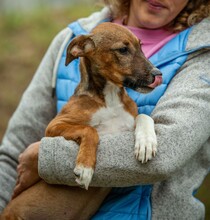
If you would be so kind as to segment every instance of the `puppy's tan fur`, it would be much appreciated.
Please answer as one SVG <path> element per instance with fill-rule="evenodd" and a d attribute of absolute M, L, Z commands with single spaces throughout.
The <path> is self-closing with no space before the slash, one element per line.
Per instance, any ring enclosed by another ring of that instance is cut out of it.
<path fill-rule="evenodd" d="M 81 81 L 74 94 L 58 115 L 51 121 L 46 130 L 46 135 L 51 137 L 62 136 L 69 140 L 74 140 L 80 145 L 75 168 L 76 180 L 79 185 L 83 186 L 87 189 L 89 187 L 96 164 L 96 155 L 99 138 L 100 133 L 108 133 L 111 125 L 106 119 L 100 118 L 100 111 L 110 108 L 115 114 L 104 113 L 111 121 L 116 116 L 116 112 L 120 111 L 123 117 L 117 116 L 113 130 L 116 132 L 122 130 L 134 130 L 135 124 L 135 118 L 138 114 L 137 107 L 133 100 L 129 98 L 124 88 L 126 86 L 136 90 L 149 85 L 154 81 L 154 75 L 160 74 L 144 56 L 139 45 L 139 41 L 131 32 L 119 25 L 108 23 L 104 23 L 97 26 L 90 35 L 76 37 L 68 46 L 66 64 L 67 65 L 74 59 L 81 57 L 80 67 L 81 73 Z M 41 181 L 23 192 L 17 197 L 9 203 L 0 219 L 14 220 L 18 219 L 31 220 L 35 219 L 46 220 L 89 219 L 97 210 L 104 199 L 110 191 L 110 188 L 90 188 L 86 190 L 76 187 L 61 186 L 49 185 L 43 181 Z M 121 122 L 125 120 L 132 122 L 128 127 Z M 116 101 L 119 105 L 115 106 Z"/>

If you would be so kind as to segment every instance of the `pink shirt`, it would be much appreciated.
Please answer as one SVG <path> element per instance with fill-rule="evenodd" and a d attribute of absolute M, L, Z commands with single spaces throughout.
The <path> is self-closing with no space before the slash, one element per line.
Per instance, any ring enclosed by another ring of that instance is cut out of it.
<path fill-rule="evenodd" d="M 145 29 L 134 27 L 123 25 L 123 26 L 127 28 L 135 34 L 141 42 L 142 44 L 142 50 L 147 58 L 151 57 L 154 54 L 160 49 L 170 40 L 177 35 L 177 33 L 173 33 L 164 29 L 155 29 L 151 30 L 149 29 Z M 122 21 L 120 20 L 115 20 L 112 22 L 122 25 Z"/>

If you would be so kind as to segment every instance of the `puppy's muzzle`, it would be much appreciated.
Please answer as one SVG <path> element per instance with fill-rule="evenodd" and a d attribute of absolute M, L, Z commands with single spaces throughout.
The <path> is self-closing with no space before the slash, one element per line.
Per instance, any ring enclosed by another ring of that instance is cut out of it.
<path fill-rule="evenodd" d="M 149 75 L 144 79 L 140 77 L 140 79 L 138 76 L 134 77 L 126 77 L 124 80 L 123 84 L 124 86 L 132 89 L 139 92 L 146 93 L 151 92 L 153 89 L 161 84 L 162 84 L 162 74 L 158 68 L 154 67 L 152 69 L 148 71 L 149 73 Z"/>

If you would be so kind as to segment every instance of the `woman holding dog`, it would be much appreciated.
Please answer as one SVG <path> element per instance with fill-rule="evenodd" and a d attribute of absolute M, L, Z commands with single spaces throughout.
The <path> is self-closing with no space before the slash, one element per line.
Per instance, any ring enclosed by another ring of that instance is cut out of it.
<path fill-rule="evenodd" d="M 128 90 L 129 95 L 137 102 L 139 97 L 143 104 L 139 105 L 139 113 L 149 114 L 154 119 L 158 142 L 157 156 L 145 164 L 139 164 L 133 156 L 134 144 L 133 134 L 128 132 L 116 135 L 109 135 L 101 138 L 98 154 L 97 168 L 91 186 L 114 187 L 92 219 L 188 219 L 205 219 L 205 207 L 193 196 L 208 173 L 210 166 L 210 45 L 210 0 L 134 0 L 126 1 L 114 0 L 105 2 L 107 6 L 100 12 L 95 13 L 87 18 L 80 19 L 69 26 L 56 36 L 39 67 L 30 85 L 23 96 L 19 106 L 11 119 L 0 149 L 0 209 L 4 208 L 10 199 L 15 185 L 17 175 L 16 170 L 19 154 L 18 181 L 15 190 L 15 196 L 38 181 L 42 178 L 49 183 L 56 184 L 75 185 L 74 178 L 71 174 L 74 167 L 77 147 L 75 143 L 67 141 L 60 137 L 54 138 L 43 138 L 45 128 L 49 122 L 64 105 L 71 93 L 62 89 L 62 72 L 65 71 L 62 55 L 65 47 L 74 36 L 87 33 L 99 23 L 109 21 L 123 25 L 128 28 L 141 40 L 142 50 L 152 63 L 160 69 L 163 74 L 163 84 L 155 89 L 149 96 L 143 94 L 137 95 Z M 52 81 L 55 89 L 56 83 L 56 99 L 51 97 Z M 73 86 L 77 75 L 67 81 Z M 67 92 L 67 97 L 61 95 Z"/>

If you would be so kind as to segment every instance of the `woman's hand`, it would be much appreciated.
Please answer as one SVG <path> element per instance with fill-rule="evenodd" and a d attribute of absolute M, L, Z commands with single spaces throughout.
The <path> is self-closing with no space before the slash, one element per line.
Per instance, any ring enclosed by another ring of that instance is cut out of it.
<path fill-rule="evenodd" d="M 17 167 L 18 177 L 17 181 L 12 198 L 13 199 L 19 195 L 20 193 L 28 188 L 33 185 L 41 179 L 38 174 L 38 155 L 40 142 L 36 142 L 32 144 L 19 156 L 19 164 Z"/>

